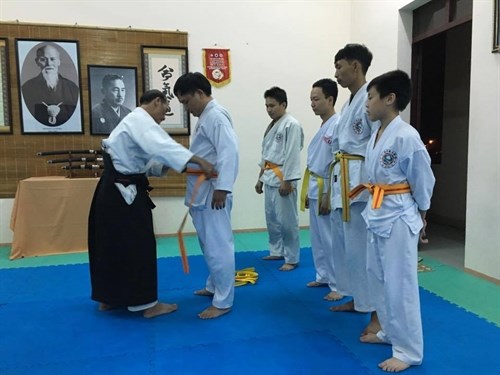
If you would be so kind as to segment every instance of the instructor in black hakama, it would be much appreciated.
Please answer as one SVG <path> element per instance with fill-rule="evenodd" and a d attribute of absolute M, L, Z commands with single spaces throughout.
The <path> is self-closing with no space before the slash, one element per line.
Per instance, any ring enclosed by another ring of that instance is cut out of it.
<path fill-rule="evenodd" d="M 104 171 L 95 191 L 89 215 L 88 234 L 89 261 L 92 291 L 91 298 L 99 303 L 100 310 L 124 307 L 131 311 L 142 311 L 144 316 L 150 318 L 177 310 L 177 305 L 158 302 L 157 289 L 157 265 L 156 242 L 153 225 L 152 212 L 154 205 L 149 196 L 150 189 L 147 175 L 164 175 L 169 166 L 181 173 L 189 161 L 198 164 L 203 172 L 209 177 L 213 172 L 213 165 L 194 155 L 172 139 L 158 125 L 164 118 L 168 110 L 168 102 L 164 94 L 157 90 L 149 90 L 140 98 L 140 106 L 123 119 L 103 143 Z"/>

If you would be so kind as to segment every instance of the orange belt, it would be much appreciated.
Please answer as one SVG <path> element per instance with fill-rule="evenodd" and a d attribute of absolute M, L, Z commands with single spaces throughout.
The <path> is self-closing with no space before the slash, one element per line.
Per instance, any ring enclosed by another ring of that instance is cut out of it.
<path fill-rule="evenodd" d="M 360 155 L 350 154 L 341 152 L 337 152 L 335 156 L 335 160 L 330 169 L 333 170 L 333 166 L 339 162 L 341 165 L 340 169 L 341 175 L 341 187 L 342 209 L 342 216 L 344 222 L 350 222 L 350 203 L 349 199 L 350 195 L 349 184 L 350 180 L 349 175 L 349 160 L 364 160 L 364 157 Z"/>
<path fill-rule="evenodd" d="M 188 210 L 185 215 L 177 232 L 179 247 L 183 269 L 184 273 L 189 273 L 189 267 L 186 248 L 185 245 L 182 231 L 185 225 L 189 211 L 193 204 L 199 188 L 206 179 L 206 177 L 201 170 L 193 169 L 187 169 L 186 172 L 187 175 L 198 175 L 198 177 L 194 187 L 190 202 Z M 217 174 L 213 174 L 212 177 L 217 177 Z"/>
<path fill-rule="evenodd" d="M 276 175 L 280 180 L 282 183 L 284 179 L 282 172 L 279 165 L 272 163 L 268 161 L 265 161 L 264 169 L 267 170 L 271 169 Z"/>
<path fill-rule="evenodd" d="M 406 183 L 400 184 L 394 184 L 390 185 L 386 184 L 361 184 L 355 187 L 349 194 L 349 198 L 352 199 L 364 190 L 367 189 L 373 195 L 372 206 L 373 209 L 377 209 L 380 208 L 385 195 L 391 195 L 398 194 L 411 193 L 410 185 Z"/>

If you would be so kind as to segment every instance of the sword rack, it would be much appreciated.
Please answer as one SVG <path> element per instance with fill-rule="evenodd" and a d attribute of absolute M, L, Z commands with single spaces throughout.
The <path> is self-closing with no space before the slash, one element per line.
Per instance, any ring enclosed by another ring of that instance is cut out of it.
<path fill-rule="evenodd" d="M 67 170 L 67 178 L 84 177 L 88 177 L 88 173 L 83 176 L 77 176 L 74 172 L 83 170 L 92 172 L 93 177 L 100 177 L 101 172 L 104 167 L 103 162 L 102 151 L 88 149 L 86 150 L 64 150 L 54 151 L 38 152 L 36 156 L 59 156 L 62 158 L 51 159 L 47 160 L 47 164 L 63 164 L 60 169 Z"/>

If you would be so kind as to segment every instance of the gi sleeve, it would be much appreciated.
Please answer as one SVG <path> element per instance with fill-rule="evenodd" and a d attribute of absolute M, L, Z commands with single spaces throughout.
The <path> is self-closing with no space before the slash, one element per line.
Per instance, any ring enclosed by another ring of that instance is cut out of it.
<path fill-rule="evenodd" d="M 435 182 L 435 178 L 431 168 L 431 159 L 426 149 L 419 149 L 401 162 L 401 167 L 407 178 L 407 180 L 411 188 L 412 195 L 420 211 L 427 211 L 430 207 L 430 203 Z"/>
<path fill-rule="evenodd" d="M 301 178 L 300 160 L 300 152 L 303 146 L 303 140 L 304 138 L 302 129 L 300 125 L 296 123 L 291 123 L 286 126 L 285 130 L 286 134 L 285 137 L 284 162 L 282 168 L 283 178 L 285 181 L 298 180 Z"/>

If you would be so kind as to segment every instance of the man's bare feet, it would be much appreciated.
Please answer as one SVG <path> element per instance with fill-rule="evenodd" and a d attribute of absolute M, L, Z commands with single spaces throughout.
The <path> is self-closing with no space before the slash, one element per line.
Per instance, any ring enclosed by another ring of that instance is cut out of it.
<path fill-rule="evenodd" d="M 327 283 L 323 283 L 316 281 L 311 281 L 306 284 L 306 286 L 310 288 L 323 287 L 327 287 L 328 285 Z"/>
<path fill-rule="evenodd" d="M 149 308 L 144 311 L 143 316 L 146 318 L 153 318 L 162 315 L 170 313 L 175 311 L 179 308 L 176 304 L 168 304 L 159 302 L 154 306 Z"/>
<path fill-rule="evenodd" d="M 405 370 L 409 368 L 411 366 L 410 365 L 394 357 L 392 357 L 378 364 L 378 367 L 387 372 L 400 372 Z"/>
<path fill-rule="evenodd" d="M 270 256 L 265 256 L 261 259 L 266 260 L 284 260 L 284 256 L 278 256 L 268 255 Z"/>
<path fill-rule="evenodd" d="M 114 306 L 103 303 L 99 303 L 98 310 L 101 311 L 107 311 L 115 309 L 115 307 Z"/>
<path fill-rule="evenodd" d="M 208 290 L 204 288 L 204 289 L 197 290 L 193 293 L 196 295 L 201 296 L 213 297 L 214 295 L 214 293 L 209 291 Z"/>
<path fill-rule="evenodd" d="M 217 318 L 221 316 L 230 312 L 231 308 L 220 309 L 212 305 L 203 311 L 199 314 L 198 313 L 199 318 L 204 319 L 212 319 Z"/>
<path fill-rule="evenodd" d="M 329 307 L 330 311 L 337 312 L 353 312 L 355 311 L 354 306 L 354 301 L 352 300 L 350 301 L 345 303 L 341 305 Z"/>
<path fill-rule="evenodd" d="M 335 291 L 331 291 L 326 295 L 324 297 L 325 300 L 330 301 L 337 301 L 342 299 L 344 297 Z"/>
<path fill-rule="evenodd" d="M 375 334 L 381 330 L 382 328 L 378 319 L 377 313 L 374 310 L 371 314 L 371 319 L 369 323 L 362 332 L 360 336 L 363 336 L 369 333 L 373 333 Z"/>
<path fill-rule="evenodd" d="M 360 341 L 364 343 L 381 344 L 387 344 L 387 343 L 380 339 L 376 334 L 372 333 L 368 333 L 360 337 Z"/>
<path fill-rule="evenodd" d="M 281 271 L 291 271 L 298 267 L 298 263 L 295 264 L 285 263 L 278 269 Z"/>

